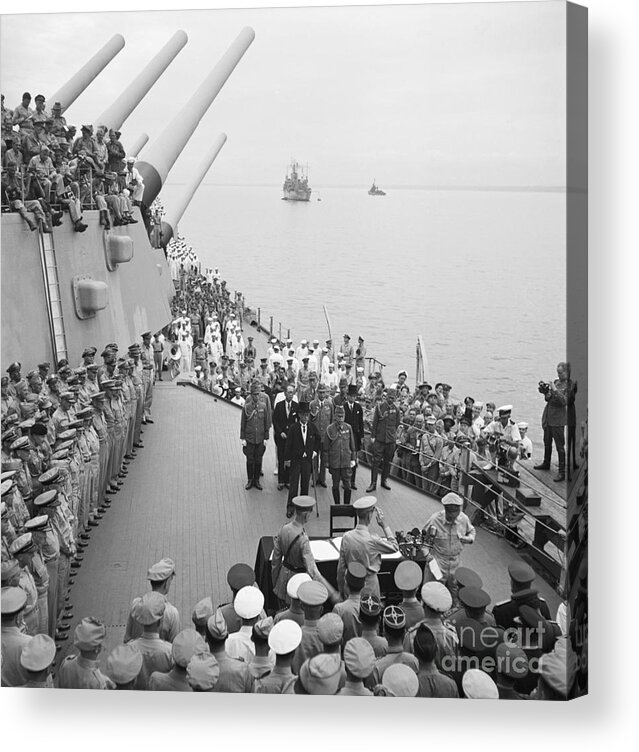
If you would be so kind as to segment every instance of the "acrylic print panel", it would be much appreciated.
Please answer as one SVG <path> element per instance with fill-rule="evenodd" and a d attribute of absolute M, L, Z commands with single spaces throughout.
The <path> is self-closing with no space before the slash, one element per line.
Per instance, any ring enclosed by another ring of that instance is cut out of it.
<path fill-rule="evenodd" d="M 3 683 L 12 686 L 163 689 L 225 692 L 571 699 L 587 691 L 587 307 L 586 14 L 578 5 L 546 2 L 481 4 L 63 14 L 4 16 L 2 25 L 3 157 L 2 271 L 3 455 Z M 36 72 L 23 62 L 19 41 L 29 35 L 49 61 Z"/>

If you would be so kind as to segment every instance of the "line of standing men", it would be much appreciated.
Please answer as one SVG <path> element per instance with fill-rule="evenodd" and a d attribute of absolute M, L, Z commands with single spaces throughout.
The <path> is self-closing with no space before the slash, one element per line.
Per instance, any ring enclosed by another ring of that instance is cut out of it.
<path fill-rule="evenodd" d="M 82 352 L 82 365 L 72 370 L 66 360 L 59 361 L 56 374 L 50 374 L 50 363 L 44 362 L 23 377 L 21 362 L 11 363 L 2 382 L 2 586 L 21 588 L 27 595 L 21 617 L 28 635 L 45 633 L 60 641 L 66 639 L 72 614 L 68 590 L 83 559 L 83 550 L 89 545 L 92 529 L 99 524 L 128 473 L 127 467 L 141 446 L 142 425 L 152 422 L 153 357 L 150 332 L 145 332 L 140 343 L 131 344 L 126 358 L 117 356 L 118 346 L 111 342 L 102 352 L 103 365 L 95 363 L 97 348 L 89 347 Z"/>

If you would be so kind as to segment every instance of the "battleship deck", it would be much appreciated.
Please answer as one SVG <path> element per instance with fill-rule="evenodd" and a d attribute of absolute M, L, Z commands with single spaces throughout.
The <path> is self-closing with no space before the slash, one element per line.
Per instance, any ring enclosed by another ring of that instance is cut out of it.
<path fill-rule="evenodd" d="M 145 446 L 130 465 L 128 477 L 98 527 L 93 529 L 91 541 L 71 592 L 74 616 L 70 636 L 80 618 L 91 614 L 105 621 L 109 630 L 102 661 L 113 646 L 122 640 L 131 600 L 147 590 L 146 569 L 165 555 L 176 562 L 176 575 L 169 597 L 179 610 L 183 627 L 190 626 L 190 615 L 195 602 L 210 594 L 215 605 L 230 599 L 225 575 L 230 565 L 241 560 L 253 565 L 260 537 L 275 534 L 285 520 L 286 491 L 277 492 L 274 441 L 269 441 L 264 460 L 264 491 L 245 491 L 245 462 L 239 438 L 240 411 L 235 407 L 189 386 L 158 382 L 154 390 L 153 425 L 147 425 L 143 438 Z M 463 563 L 479 571 L 494 602 L 509 597 L 508 563 L 520 556 L 506 541 L 478 528 L 476 543 L 464 550 Z M 391 491 L 378 490 L 378 499 L 393 530 L 407 530 L 424 524 L 430 514 L 440 508 L 440 503 L 407 486 L 394 481 Z M 317 488 L 320 518 L 312 517 L 307 529 L 310 536 L 328 537 L 330 489 Z M 554 613 L 560 599 L 548 584 L 538 578 L 536 583 Z M 362 467 L 353 499 L 363 495 L 370 474 Z M 72 648 L 70 639 L 63 645 L 62 656 Z"/>

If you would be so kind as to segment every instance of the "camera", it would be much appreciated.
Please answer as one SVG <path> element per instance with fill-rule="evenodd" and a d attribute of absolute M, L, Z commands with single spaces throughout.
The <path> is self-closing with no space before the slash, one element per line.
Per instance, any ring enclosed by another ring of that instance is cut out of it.
<path fill-rule="evenodd" d="M 538 384 L 538 391 L 543 394 L 545 394 L 549 392 L 551 388 L 551 384 L 549 382 L 539 381 Z"/>

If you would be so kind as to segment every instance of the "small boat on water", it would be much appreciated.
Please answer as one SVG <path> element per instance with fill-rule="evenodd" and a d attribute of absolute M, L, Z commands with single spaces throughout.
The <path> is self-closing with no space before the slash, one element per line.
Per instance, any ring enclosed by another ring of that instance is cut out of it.
<path fill-rule="evenodd" d="M 287 171 L 283 187 L 283 200 L 294 201 L 302 201 L 306 202 L 310 201 L 312 190 L 308 182 L 308 167 L 304 168 L 293 159 Z"/>
<path fill-rule="evenodd" d="M 368 192 L 368 195 L 377 196 L 385 196 L 386 192 L 380 189 L 376 184 L 374 179 L 371 187 Z"/>

